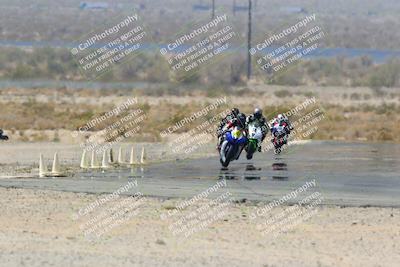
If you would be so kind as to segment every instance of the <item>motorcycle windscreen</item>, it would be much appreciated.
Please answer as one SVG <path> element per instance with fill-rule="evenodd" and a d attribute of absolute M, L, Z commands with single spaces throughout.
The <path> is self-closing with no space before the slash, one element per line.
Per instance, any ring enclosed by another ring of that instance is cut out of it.
<path fill-rule="evenodd" d="M 230 132 L 227 132 L 226 135 L 226 140 L 231 143 L 242 144 L 246 143 L 247 142 L 247 138 L 245 136 L 244 137 L 240 131 L 234 131 Z"/>

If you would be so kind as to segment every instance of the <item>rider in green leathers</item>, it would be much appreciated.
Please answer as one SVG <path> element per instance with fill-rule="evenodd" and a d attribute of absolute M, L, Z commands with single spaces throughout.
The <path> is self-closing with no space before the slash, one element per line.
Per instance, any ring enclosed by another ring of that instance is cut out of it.
<path fill-rule="evenodd" d="M 256 108 L 254 111 L 254 113 L 248 116 L 246 122 L 246 126 L 247 126 L 251 123 L 256 123 L 261 127 L 262 135 L 262 139 L 260 143 L 258 145 L 258 151 L 261 152 L 261 144 L 265 138 L 268 132 L 269 128 L 267 121 L 264 116 L 263 117 L 262 111 L 260 108 Z"/>

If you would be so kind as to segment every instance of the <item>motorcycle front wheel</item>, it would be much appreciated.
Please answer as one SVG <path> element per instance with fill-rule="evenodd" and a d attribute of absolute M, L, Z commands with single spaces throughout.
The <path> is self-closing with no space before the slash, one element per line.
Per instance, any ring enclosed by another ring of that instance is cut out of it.
<path fill-rule="evenodd" d="M 254 141 L 249 141 L 248 145 L 247 150 L 246 158 L 249 160 L 252 159 L 253 156 L 257 148 L 257 141 L 253 142 Z"/>
<path fill-rule="evenodd" d="M 222 157 L 220 157 L 220 162 L 223 167 L 228 167 L 228 166 L 230 162 L 233 158 L 235 153 L 235 146 L 228 144 L 226 148 L 224 149 L 226 150 L 225 155 L 225 161 L 222 160 Z"/>

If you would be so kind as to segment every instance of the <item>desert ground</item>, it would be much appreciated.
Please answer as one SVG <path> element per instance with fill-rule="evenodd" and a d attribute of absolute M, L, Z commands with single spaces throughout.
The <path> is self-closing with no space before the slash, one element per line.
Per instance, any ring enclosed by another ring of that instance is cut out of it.
<path fill-rule="evenodd" d="M 80 209 L 96 200 L 100 195 L 21 189 L 9 189 L 1 188 L 0 243 L 0 260 L 3 266 L 182 266 L 363 266 L 396 266 L 400 260 L 399 250 L 400 232 L 400 210 L 391 208 L 344 208 L 333 206 L 321 206 L 315 215 L 286 232 L 274 237 L 267 235 L 263 236 L 249 217 L 257 204 L 253 203 L 232 203 L 222 218 L 186 238 L 180 235 L 175 235 L 169 230 L 170 220 L 160 220 L 160 214 L 174 208 L 178 200 L 164 200 L 153 198 L 146 198 L 145 205 L 140 206 L 136 215 L 95 240 L 89 240 L 80 232 L 79 223 L 71 216 Z M 189 209 L 194 209 L 205 203 L 198 203 Z M 275 208 L 281 210 L 289 207 L 283 206 Z"/>

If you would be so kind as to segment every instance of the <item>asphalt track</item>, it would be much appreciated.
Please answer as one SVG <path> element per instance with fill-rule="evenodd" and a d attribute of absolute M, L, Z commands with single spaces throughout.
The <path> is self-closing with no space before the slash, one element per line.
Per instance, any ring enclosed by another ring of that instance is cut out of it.
<path fill-rule="evenodd" d="M 228 169 L 222 170 L 217 157 L 152 164 L 144 167 L 117 169 L 105 171 L 75 173 L 74 177 L 56 178 L 22 178 L 0 179 L 0 187 L 24 188 L 93 193 L 111 193 L 136 178 L 139 186 L 126 194 L 132 194 L 138 190 L 146 196 L 152 196 L 164 198 L 191 198 L 200 193 L 205 191 L 219 181 L 226 181 L 226 186 L 210 194 L 208 198 L 215 198 L 225 192 L 230 192 L 233 198 L 239 201 L 245 200 L 267 202 L 279 199 L 307 183 L 315 179 L 316 185 L 303 194 L 310 194 L 317 191 L 321 193 L 324 205 L 359 206 L 400 207 L 400 145 L 392 144 L 377 144 L 330 142 L 312 142 L 307 144 L 290 146 L 282 155 L 275 156 L 271 151 L 266 153 L 257 153 L 252 161 L 247 161 L 243 154 L 240 160 L 232 162 Z M 288 203 L 295 203 L 299 199 L 290 199 Z"/>

